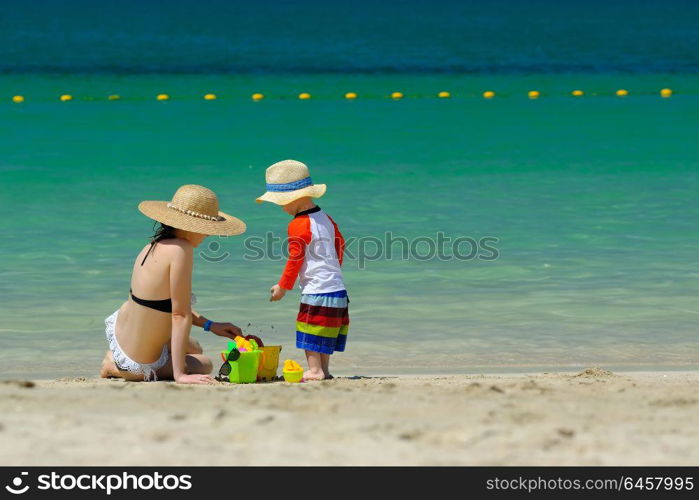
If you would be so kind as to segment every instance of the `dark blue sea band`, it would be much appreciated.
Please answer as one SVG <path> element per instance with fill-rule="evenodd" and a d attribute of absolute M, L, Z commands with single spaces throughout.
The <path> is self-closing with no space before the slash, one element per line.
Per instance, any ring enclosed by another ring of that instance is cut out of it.
<path fill-rule="evenodd" d="M 208 320 L 204 323 L 203 327 L 204 331 L 210 331 L 210 328 L 213 323 L 213 321 L 212 320 Z"/>
<path fill-rule="evenodd" d="M 273 184 L 267 183 L 266 186 L 267 191 L 276 192 L 285 192 L 297 190 L 312 185 L 312 180 L 310 176 L 303 179 L 296 181 L 288 183 L 277 184 Z"/>

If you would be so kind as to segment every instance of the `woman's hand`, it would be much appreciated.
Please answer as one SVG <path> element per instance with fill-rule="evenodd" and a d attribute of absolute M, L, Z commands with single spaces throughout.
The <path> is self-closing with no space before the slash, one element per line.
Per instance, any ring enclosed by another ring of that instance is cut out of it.
<path fill-rule="evenodd" d="M 181 384 L 200 384 L 204 385 L 211 384 L 215 383 L 215 381 L 210 375 L 198 374 L 184 374 L 176 378 L 176 383 Z"/>
<path fill-rule="evenodd" d="M 287 290 L 279 286 L 279 284 L 275 284 L 270 290 L 271 295 L 270 300 L 271 301 L 278 301 L 282 299 L 285 295 Z"/>
<path fill-rule="evenodd" d="M 211 324 L 210 329 L 211 332 L 219 336 L 226 337 L 234 340 L 236 336 L 243 336 L 242 329 L 231 323 L 220 323 L 216 322 Z"/>

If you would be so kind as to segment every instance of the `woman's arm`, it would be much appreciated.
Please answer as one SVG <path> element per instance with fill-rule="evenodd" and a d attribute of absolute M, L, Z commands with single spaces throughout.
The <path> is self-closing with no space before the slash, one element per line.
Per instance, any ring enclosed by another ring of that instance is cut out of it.
<path fill-rule="evenodd" d="M 187 375 L 185 367 L 185 358 L 189 341 L 189 336 L 192 323 L 191 296 L 191 288 L 193 257 L 193 249 L 189 243 L 184 241 L 170 247 L 174 250 L 170 266 L 170 284 L 172 307 L 171 353 L 173 368 L 173 376 L 176 382 L 183 383 L 208 383 L 214 379 L 207 375 Z"/>

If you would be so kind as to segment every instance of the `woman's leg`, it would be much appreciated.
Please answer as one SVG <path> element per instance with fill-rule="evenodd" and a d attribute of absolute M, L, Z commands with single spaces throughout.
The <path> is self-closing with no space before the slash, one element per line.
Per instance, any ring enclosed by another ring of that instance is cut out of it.
<path fill-rule="evenodd" d="M 128 381 L 143 381 L 144 377 L 143 374 L 136 374 L 118 369 L 114 361 L 112 351 L 107 351 L 103 359 L 100 375 L 101 378 L 122 378 Z"/>
<path fill-rule="evenodd" d="M 185 354 L 185 369 L 187 374 L 210 374 L 213 369 L 213 365 L 209 357 L 203 354 Z M 157 371 L 157 376 L 159 380 L 173 380 L 173 372 L 172 361 L 170 358 L 167 363 L 162 368 Z"/>
<path fill-rule="evenodd" d="M 142 374 L 135 374 L 130 372 L 119 370 L 114 362 L 111 351 L 107 351 L 103 360 L 100 376 L 103 378 L 122 378 L 128 381 L 143 381 L 144 377 Z M 187 354 L 185 357 L 185 366 L 188 374 L 207 374 L 211 373 L 213 366 L 211 361 L 206 355 L 200 354 Z M 173 380 L 173 374 L 172 363 L 169 359 L 168 362 L 160 369 L 156 373 L 159 380 Z"/>
<path fill-rule="evenodd" d="M 213 369 L 213 364 L 209 357 L 203 354 L 203 349 L 197 340 L 189 337 L 185 358 L 185 370 L 187 374 L 202 374 L 207 375 L 211 373 Z M 167 363 L 156 372 L 157 376 L 159 380 L 174 380 L 172 360 L 169 356 Z"/>
<path fill-rule="evenodd" d="M 203 354 L 187 354 L 185 357 L 185 361 L 187 372 L 191 374 L 210 374 L 213 369 L 213 365 L 211 359 L 207 356 Z"/>
<path fill-rule="evenodd" d="M 189 338 L 189 342 L 186 350 L 186 354 L 203 354 L 203 349 L 198 341 L 194 339 L 190 336 Z"/>

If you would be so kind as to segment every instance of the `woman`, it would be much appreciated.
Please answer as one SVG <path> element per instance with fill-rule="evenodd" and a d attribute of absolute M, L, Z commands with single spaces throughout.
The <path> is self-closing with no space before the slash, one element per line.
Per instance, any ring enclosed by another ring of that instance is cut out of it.
<path fill-rule="evenodd" d="M 139 204 L 139 211 L 161 224 L 151 242 L 142 249 L 134 262 L 129 298 L 118 310 L 105 320 L 107 337 L 110 348 L 103 361 L 101 377 L 121 377 L 127 380 L 143 380 L 174 379 L 177 383 L 206 384 L 215 381 L 210 375 L 212 364 L 197 342 L 189 337 L 192 323 L 222 337 L 234 338 L 242 333 L 240 328 L 230 323 L 215 323 L 192 310 L 192 280 L 193 250 L 209 235 L 237 235 L 245 232 L 246 226 L 243 221 L 219 211 L 218 199 L 213 191 L 198 185 L 185 185 L 178 189 L 170 202 L 158 201 L 145 201 Z"/>

